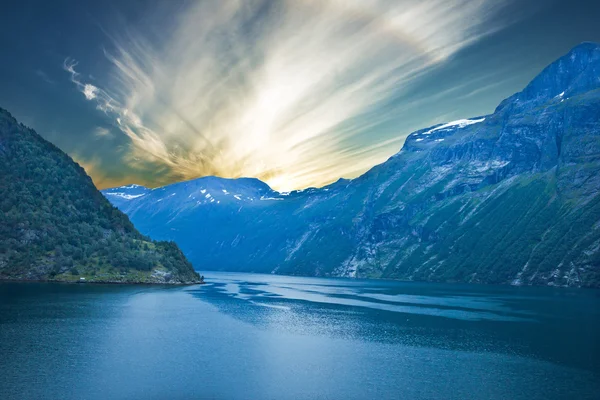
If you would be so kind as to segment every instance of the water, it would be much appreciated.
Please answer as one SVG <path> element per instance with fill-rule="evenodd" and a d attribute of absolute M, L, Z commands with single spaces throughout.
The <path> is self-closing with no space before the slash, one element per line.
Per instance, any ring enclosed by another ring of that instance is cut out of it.
<path fill-rule="evenodd" d="M 177 287 L 0 283 L 0 399 L 15 399 L 409 399 L 598 399 L 600 395 L 600 292 L 591 290 L 430 284 L 219 273 L 206 273 L 207 286 Z"/>

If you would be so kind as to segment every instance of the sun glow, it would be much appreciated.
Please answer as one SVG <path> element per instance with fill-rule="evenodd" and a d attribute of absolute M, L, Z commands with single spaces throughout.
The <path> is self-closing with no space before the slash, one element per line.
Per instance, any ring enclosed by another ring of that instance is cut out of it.
<path fill-rule="evenodd" d="M 389 113 L 373 113 L 372 109 L 387 103 L 413 79 L 470 43 L 495 29 L 489 20 L 495 1 L 467 1 L 449 2 L 438 0 L 416 1 L 307 1 L 267 3 L 257 1 L 192 2 L 180 14 L 171 28 L 161 32 L 160 41 L 149 41 L 146 35 L 132 29 L 114 37 L 114 49 L 105 51 L 113 69 L 109 80 L 98 86 L 85 82 L 75 61 L 67 60 L 64 66 L 87 100 L 94 102 L 131 141 L 124 159 L 131 167 L 140 170 L 165 169 L 169 180 L 189 179 L 206 175 L 229 177 L 252 176 L 262 179 L 276 189 L 288 190 L 321 185 L 337 180 L 340 176 L 351 177 L 384 160 L 399 149 L 403 137 L 365 146 L 360 139 L 391 117 Z"/>

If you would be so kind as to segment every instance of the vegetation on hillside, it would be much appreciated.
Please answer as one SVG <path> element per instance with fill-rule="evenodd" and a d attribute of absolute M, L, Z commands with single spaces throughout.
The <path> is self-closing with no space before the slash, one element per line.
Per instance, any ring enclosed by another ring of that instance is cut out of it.
<path fill-rule="evenodd" d="M 87 280 L 104 281 L 174 282 L 194 282 L 201 279 L 174 242 L 155 242 L 140 234 L 125 215 L 110 204 L 95 187 L 83 169 L 64 153 L 30 129 L 19 123 L 7 112 L 0 109 L 0 278 L 11 279 L 41 279 L 74 280 L 84 276 Z"/>

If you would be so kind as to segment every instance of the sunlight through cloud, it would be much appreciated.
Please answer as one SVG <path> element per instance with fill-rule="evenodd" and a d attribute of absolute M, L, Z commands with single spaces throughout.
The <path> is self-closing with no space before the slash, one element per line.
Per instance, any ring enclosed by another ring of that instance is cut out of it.
<path fill-rule="evenodd" d="M 104 52 L 113 67 L 111 80 L 97 86 L 82 81 L 73 60 L 66 60 L 64 67 L 86 99 L 97 103 L 97 108 L 116 120 L 119 129 L 132 141 L 126 162 L 134 168 L 166 167 L 174 180 L 210 175 L 226 177 L 252 176 L 263 180 L 280 191 L 327 184 L 342 176 L 353 177 L 397 151 L 401 140 L 365 148 L 356 145 L 352 140 L 375 129 L 390 116 L 372 111 L 388 102 L 410 82 L 469 44 L 499 28 L 490 22 L 497 6 L 491 1 L 324 1 L 290 2 L 231 1 L 219 2 L 192 2 L 176 17 L 174 25 L 160 32 L 161 41 L 150 41 L 144 33 L 131 29 L 115 37 L 113 49 Z"/>

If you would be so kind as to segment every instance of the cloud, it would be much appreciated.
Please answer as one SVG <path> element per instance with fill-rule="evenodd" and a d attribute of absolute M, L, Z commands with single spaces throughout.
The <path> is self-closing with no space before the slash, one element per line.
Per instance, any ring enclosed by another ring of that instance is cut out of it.
<path fill-rule="evenodd" d="M 111 138 L 114 136 L 112 132 L 108 129 L 104 127 L 96 127 L 93 131 L 93 135 L 98 138 Z"/>
<path fill-rule="evenodd" d="M 35 73 L 36 75 L 49 84 L 54 85 L 56 82 L 47 75 L 47 73 L 42 70 L 39 69 L 35 71 Z"/>
<path fill-rule="evenodd" d="M 83 93 L 87 100 L 91 100 L 96 98 L 98 92 L 98 88 L 90 84 L 85 84 L 83 87 Z"/>
<path fill-rule="evenodd" d="M 231 0 L 220 2 L 190 2 L 171 25 L 157 26 L 155 32 L 129 30 L 113 36 L 113 49 L 104 53 L 112 65 L 111 78 L 102 84 L 95 79 L 94 85 L 83 81 L 74 60 L 66 59 L 63 68 L 70 73 L 72 81 L 85 97 L 117 122 L 117 126 L 132 142 L 125 161 L 137 169 L 168 168 L 173 179 L 189 179 L 204 175 L 216 175 L 228 177 L 255 176 L 282 190 L 323 185 L 342 176 L 353 176 L 384 160 L 395 151 L 402 138 L 379 144 L 373 139 L 367 147 L 361 144 L 365 135 L 375 135 L 378 126 L 391 118 L 389 113 L 377 112 L 400 93 L 412 81 L 446 60 L 461 49 L 502 27 L 493 22 L 500 2 L 480 0 L 369 1 L 365 0 L 293 1 L 272 2 Z"/>

